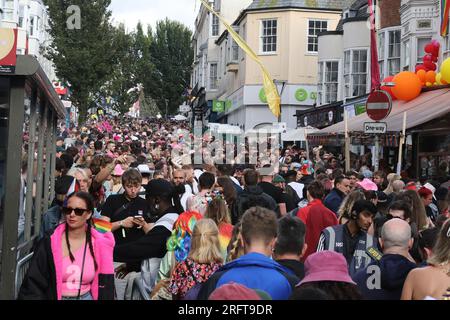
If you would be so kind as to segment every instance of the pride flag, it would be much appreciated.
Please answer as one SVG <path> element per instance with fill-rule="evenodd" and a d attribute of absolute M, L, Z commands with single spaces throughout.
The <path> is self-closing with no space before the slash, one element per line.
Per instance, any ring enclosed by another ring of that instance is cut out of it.
<path fill-rule="evenodd" d="M 442 37 L 446 37 L 448 35 L 449 31 L 448 27 L 449 25 L 450 4 L 450 0 L 441 0 L 441 35 Z"/>
<path fill-rule="evenodd" d="M 106 220 L 96 219 L 94 217 L 93 221 L 94 227 L 98 232 L 105 234 L 103 233 L 111 232 L 112 230 L 112 223 L 105 221 Z"/>

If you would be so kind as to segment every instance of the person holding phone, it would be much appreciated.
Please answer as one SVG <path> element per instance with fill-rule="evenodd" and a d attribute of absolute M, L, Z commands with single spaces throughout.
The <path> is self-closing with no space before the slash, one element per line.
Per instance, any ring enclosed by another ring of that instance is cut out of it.
<path fill-rule="evenodd" d="M 102 209 L 101 215 L 104 220 L 112 223 L 112 229 L 117 245 L 130 242 L 137 240 L 145 234 L 142 230 L 137 228 L 140 224 L 139 222 L 143 219 L 145 220 L 145 214 L 148 213 L 148 206 L 146 200 L 138 196 L 141 189 L 142 179 L 141 173 L 136 169 L 128 169 L 122 176 L 122 185 L 125 191 L 123 194 L 113 195 L 108 197 Z"/>

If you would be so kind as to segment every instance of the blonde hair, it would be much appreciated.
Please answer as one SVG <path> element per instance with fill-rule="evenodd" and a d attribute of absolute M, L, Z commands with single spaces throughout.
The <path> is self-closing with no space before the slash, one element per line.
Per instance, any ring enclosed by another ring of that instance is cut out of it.
<path fill-rule="evenodd" d="M 241 224 L 240 220 L 239 223 L 234 227 L 232 237 L 229 244 L 228 249 L 228 254 L 225 262 L 229 262 L 237 259 L 241 256 L 244 255 L 244 249 L 242 245 L 240 240 L 242 228 L 242 224 Z"/>
<path fill-rule="evenodd" d="M 400 180 L 401 178 L 401 176 L 393 173 L 390 173 L 387 177 L 388 182 L 389 182 L 388 186 L 384 191 L 385 194 L 388 195 L 394 192 L 393 185 L 394 181 Z"/>
<path fill-rule="evenodd" d="M 450 219 L 447 220 L 439 232 L 437 240 L 435 245 L 432 251 L 433 253 L 431 257 L 427 262 L 431 265 L 438 266 L 448 264 L 450 261 Z"/>
<path fill-rule="evenodd" d="M 218 228 L 216 224 L 213 220 L 209 219 L 202 219 L 197 222 L 194 228 L 192 236 L 190 253 L 188 257 L 195 262 L 203 264 L 207 264 L 215 262 L 219 263 L 223 263 L 223 258 L 220 247 L 219 236 L 219 232 Z"/>
<path fill-rule="evenodd" d="M 365 198 L 363 193 L 357 190 L 350 193 L 350 194 L 345 197 L 338 211 L 339 219 L 339 223 L 343 224 L 342 223 L 342 221 L 345 217 L 345 219 L 350 219 L 352 209 L 355 203 L 359 200 L 364 200 Z"/>
<path fill-rule="evenodd" d="M 204 217 L 207 218 L 211 219 L 219 226 L 223 223 L 225 223 L 230 224 L 231 222 L 230 214 L 229 213 L 228 208 L 224 200 L 219 198 L 214 198 L 208 205 L 206 212 Z"/>

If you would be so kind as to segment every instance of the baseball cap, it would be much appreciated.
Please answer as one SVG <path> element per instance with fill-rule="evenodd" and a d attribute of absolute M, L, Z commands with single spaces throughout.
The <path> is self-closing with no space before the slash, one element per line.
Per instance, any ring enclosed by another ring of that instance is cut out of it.
<path fill-rule="evenodd" d="M 343 255 L 332 251 L 321 251 L 323 252 L 318 252 L 311 255 L 306 259 L 305 266 L 305 278 L 296 286 L 301 286 L 302 284 L 314 282 L 329 281 L 341 282 L 355 284 L 351 278 L 348 271 L 347 261 Z"/>

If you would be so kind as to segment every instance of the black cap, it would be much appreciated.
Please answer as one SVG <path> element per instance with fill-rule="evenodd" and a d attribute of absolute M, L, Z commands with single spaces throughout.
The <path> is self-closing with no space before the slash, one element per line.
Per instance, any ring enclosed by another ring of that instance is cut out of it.
<path fill-rule="evenodd" d="M 75 178 L 71 176 L 62 176 L 55 181 L 55 193 L 58 195 L 66 195 L 68 192 Z"/>
<path fill-rule="evenodd" d="M 158 179 L 154 180 L 151 180 L 145 187 L 146 192 L 146 196 L 153 197 L 159 196 L 164 197 L 169 197 L 173 195 L 174 191 L 174 187 L 169 181 L 162 179 Z"/>

